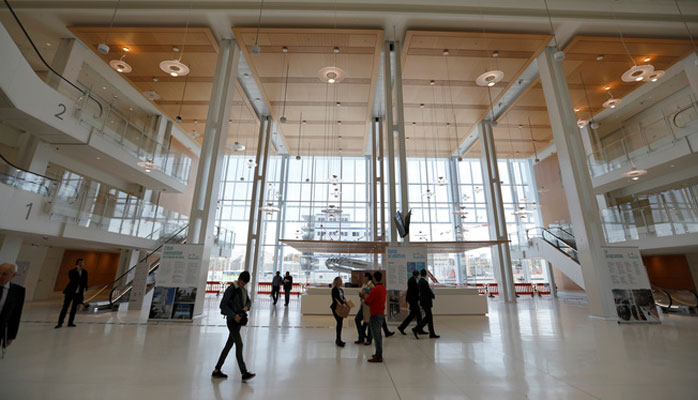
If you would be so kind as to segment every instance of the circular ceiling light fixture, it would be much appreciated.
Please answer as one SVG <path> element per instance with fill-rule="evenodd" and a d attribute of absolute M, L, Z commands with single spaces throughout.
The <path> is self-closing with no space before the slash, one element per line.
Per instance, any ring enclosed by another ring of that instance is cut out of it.
<path fill-rule="evenodd" d="M 476 80 L 476 85 L 485 87 L 487 86 L 491 87 L 502 80 L 504 75 L 503 71 L 497 70 L 491 70 L 493 71 L 488 71 L 480 75 Z"/>
<path fill-rule="evenodd" d="M 633 166 L 630 171 L 623 173 L 623 176 L 634 180 L 638 180 L 640 176 L 647 174 L 647 170 L 642 169 L 638 169 L 634 166 Z"/>
<path fill-rule="evenodd" d="M 623 73 L 621 78 L 624 82 L 628 82 L 641 81 L 651 75 L 654 70 L 653 66 L 649 64 L 644 65 L 635 65 Z"/>
<path fill-rule="evenodd" d="M 663 76 L 664 76 L 665 72 L 666 71 L 660 70 L 656 70 L 652 72 L 646 79 L 652 82 L 655 82 Z"/>
<path fill-rule="evenodd" d="M 606 108 L 610 108 L 612 109 L 618 106 L 622 101 L 621 99 L 611 98 L 610 99 L 603 103 L 603 107 Z"/>
<path fill-rule="evenodd" d="M 155 91 L 153 90 L 149 90 L 142 93 L 148 99 L 152 101 L 157 100 L 161 98 L 159 94 Z"/>
<path fill-rule="evenodd" d="M 168 74 L 173 77 L 185 76 L 189 74 L 190 70 L 188 66 L 184 64 L 178 59 L 173 59 L 171 60 L 165 60 L 160 63 L 160 69 L 164 72 Z"/>
<path fill-rule="evenodd" d="M 123 60 L 124 56 L 122 56 L 121 59 L 114 59 L 109 62 L 109 65 L 115 70 L 120 73 L 128 73 L 132 72 L 132 67 L 127 63 Z"/>
<path fill-rule="evenodd" d="M 157 164 L 154 163 L 152 159 L 146 159 L 148 160 L 138 162 L 137 165 L 140 167 L 144 168 L 145 172 L 151 172 L 152 170 L 156 170 L 160 168 Z"/>
<path fill-rule="evenodd" d="M 228 147 L 235 152 L 241 152 L 245 150 L 246 148 L 244 145 L 236 141 Z"/>
<path fill-rule="evenodd" d="M 319 70 L 318 75 L 320 79 L 324 82 L 332 84 L 341 82 L 344 78 L 345 74 L 341 68 L 334 66 L 329 66 L 331 67 L 326 67 Z"/>

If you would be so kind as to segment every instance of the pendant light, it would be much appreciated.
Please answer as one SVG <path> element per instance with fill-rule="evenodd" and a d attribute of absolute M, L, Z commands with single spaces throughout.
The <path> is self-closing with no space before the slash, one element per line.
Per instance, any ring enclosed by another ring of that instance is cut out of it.
<path fill-rule="evenodd" d="M 111 30 L 120 4 L 120 0 L 117 0 L 117 1 L 110 23 L 109 27 L 105 36 L 105 38 L 104 42 L 99 44 L 97 48 L 100 53 L 104 55 L 108 54 L 110 50 L 110 48 L 108 45 L 108 41 Z"/>
<path fill-rule="evenodd" d="M 551 31 L 554 40 L 556 52 L 552 55 L 554 59 L 559 62 L 563 61 L 565 58 L 565 52 L 560 49 L 552 21 L 551 15 L 548 7 L 547 0 L 544 0 L 546 11 Z"/>
<path fill-rule="evenodd" d="M 450 71 L 448 59 L 449 52 L 447 48 L 443 52 L 447 75 L 448 84 L 449 100 L 450 100 L 451 112 L 454 124 L 454 134 L 456 141 L 456 147 L 455 151 L 457 152 L 460 141 L 460 139 L 458 131 L 457 118 L 454 105 L 450 75 Z M 459 154 L 457 158 L 459 162 L 463 160 L 462 155 L 463 154 Z M 449 130 L 449 140 L 450 138 L 450 128 Z"/>
<path fill-rule="evenodd" d="M 638 65 L 632 55 L 628 48 L 621 30 L 620 29 L 616 19 L 615 13 L 612 11 L 614 20 L 616 20 L 616 24 L 621 42 L 627 55 L 630 59 L 633 65 L 621 75 L 621 79 L 625 82 L 639 82 L 648 78 L 654 72 L 654 66 L 650 64 Z M 609 106 L 603 105 L 606 107 L 614 108 L 617 103 L 610 102 L 613 106 L 609 105 Z"/>
<path fill-rule="evenodd" d="M 181 49 L 173 48 L 173 52 L 179 52 L 179 56 L 180 57 L 162 61 L 159 66 L 162 71 L 168 74 L 172 77 L 187 76 L 190 72 L 190 68 L 181 61 L 184 54 L 184 49 L 186 41 L 191 13 L 191 1 L 189 7 L 189 11 L 187 15 L 187 19 L 182 43 Z"/>
<path fill-rule="evenodd" d="M 259 54 L 261 51 L 260 45 L 259 47 L 258 42 L 262 16 L 264 1 L 265 0 L 261 0 L 258 19 L 256 33 L 255 39 L 255 43 L 251 46 L 250 51 L 250 53 L 255 54 Z"/>
<path fill-rule="evenodd" d="M 126 55 L 127 54 L 123 54 L 120 59 L 114 59 L 109 62 L 109 65 L 115 70 L 120 73 L 122 73 L 126 74 L 132 72 L 132 68 L 124 59 Z"/>
<path fill-rule="evenodd" d="M 288 50 L 287 47 L 284 46 L 282 50 L 284 54 L 284 62 L 286 65 L 286 70 L 284 88 L 282 115 L 279 120 L 279 122 L 283 124 L 286 123 L 287 119 L 285 115 L 286 102 L 287 98 L 288 78 L 289 71 L 290 67 L 290 64 L 288 64 L 286 59 Z"/>
<path fill-rule="evenodd" d="M 241 129 L 242 114 L 244 107 L 244 101 L 242 97 L 238 91 L 238 93 L 240 96 L 240 106 L 238 116 L 238 120 L 236 130 L 236 138 L 233 144 L 229 148 L 235 152 L 243 152 L 247 147 L 239 142 Z M 228 122 L 232 123 L 232 119 Z"/>
<path fill-rule="evenodd" d="M 622 99 L 616 98 L 613 96 L 609 87 L 606 91 L 610 98 L 601 105 L 605 108 L 615 109 L 622 101 Z"/>
<path fill-rule="evenodd" d="M 184 85 L 179 105 L 179 108 L 178 113 L 175 119 L 177 123 L 181 123 L 182 122 L 182 118 L 181 113 L 184 99 L 188 82 L 188 75 L 185 79 Z"/>
<path fill-rule="evenodd" d="M 529 130 L 531 142 L 532 143 L 535 156 L 534 162 L 539 164 L 540 160 L 537 152 L 536 141 L 533 136 L 532 125 L 531 120 L 529 115 L 528 120 L 529 126 Z"/>
<path fill-rule="evenodd" d="M 590 134 L 599 127 L 599 123 L 594 120 L 594 116 L 586 85 L 581 72 L 580 73 L 580 81 L 582 85 L 585 95 L 585 97 L 588 109 L 589 119 L 585 121 L 591 129 Z M 579 120 L 578 119 L 578 127 L 582 128 L 584 126 L 580 126 Z"/>
<path fill-rule="evenodd" d="M 299 119 L 299 127 L 298 142 L 296 160 L 300 160 L 301 159 L 300 152 L 301 146 L 302 128 L 305 123 L 302 116 L 302 112 L 300 112 Z"/>

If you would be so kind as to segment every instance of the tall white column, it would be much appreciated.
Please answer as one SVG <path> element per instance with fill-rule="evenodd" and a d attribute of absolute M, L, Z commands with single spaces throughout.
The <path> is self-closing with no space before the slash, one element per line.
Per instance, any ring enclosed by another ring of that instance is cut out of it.
<path fill-rule="evenodd" d="M 576 239 L 578 254 L 591 313 L 603 317 L 612 317 L 616 314 L 611 293 L 610 281 L 606 273 L 606 266 L 602 248 L 606 244 L 598 207 L 587 166 L 584 148 L 578 129 L 564 69 L 561 63 L 553 58 L 554 49 L 549 47 L 538 56 L 537 61 L 549 116 L 559 160 L 561 176 L 563 182 L 573 230 Z"/>
<path fill-rule="evenodd" d="M 206 126 L 199 161 L 193 201 L 189 221 L 188 244 L 204 244 L 197 296 L 194 311 L 195 315 L 202 314 L 206 281 L 214 238 L 214 229 L 216 210 L 219 193 L 221 176 L 224 165 L 225 148 L 228 132 L 228 122 L 234 94 L 240 54 L 240 50 L 235 41 L 225 38 L 221 43 L 206 122 Z"/>
<path fill-rule="evenodd" d="M 484 120 L 480 123 L 479 130 L 481 149 L 481 161 L 488 216 L 488 227 L 492 238 L 496 240 L 508 240 L 507 230 L 502 197 L 501 186 L 497 162 L 496 151 L 491 120 Z M 493 265 L 502 296 L 508 303 L 516 301 L 509 243 L 507 242 L 491 247 Z"/>
<path fill-rule="evenodd" d="M 6 234 L 0 238 L 0 263 L 16 263 L 23 241 L 22 237 L 16 235 Z"/>
<path fill-rule="evenodd" d="M 395 159 L 395 144 L 393 114 L 393 102 L 391 56 L 392 43 L 387 40 L 384 44 L 384 72 L 384 88 L 385 110 L 385 128 L 388 152 L 388 176 L 389 198 L 389 207 L 390 213 L 389 217 L 390 229 L 390 239 L 391 243 L 396 243 L 398 235 L 393 218 L 397 210 L 397 205 Z"/>

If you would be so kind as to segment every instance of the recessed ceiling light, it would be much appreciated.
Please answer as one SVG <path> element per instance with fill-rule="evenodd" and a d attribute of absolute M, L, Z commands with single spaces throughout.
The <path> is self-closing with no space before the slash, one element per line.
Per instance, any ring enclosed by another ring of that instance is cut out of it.
<path fill-rule="evenodd" d="M 152 78 L 153 82 L 157 82 L 160 80 L 156 77 L 154 77 Z"/>
<path fill-rule="evenodd" d="M 420 110 L 421 109 L 424 109 L 425 105 L 423 103 L 419 105 Z"/>
<path fill-rule="evenodd" d="M 288 51 L 288 49 L 285 45 L 283 48 L 282 46 L 282 51 L 283 53 L 287 53 Z"/>
<path fill-rule="evenodd" d="M 124 47 L 121 49 L 125 52 L 130 52 L 130 48 L 128 47 Z"/>
<path fill-rule="evenodd" d="M 307 124 L 307 122 L 308 121 L 304 120 L 302 122 L 303 125 Z"/>
<path fill-rule="evenodd" d="M 597 61 L 602 61 L 604 59 L 604 55 L 598 55 L 596 58 Z"/>
<path fill-rule="evenodd" d="M 504 75 L 502 71 L 496 70 L 491 70 L 493 71 L 488 71 L 480 75 L 476 80 L 476 84 L 479 86 L 487 86 L 492 87 L 497 83 L 501 81 Z"/>
<path fill-rule="evenodd" d="M 175 120 L 177 123 L 181 123 L 182 121 L 182 117 L 179 115 L 177 115 L 175 119 Z"/>
<path fill-rule="evenodd" d="M 651 57 L 648 56 L 644 58 L 643 61 L 643 62 L 647 62 L 646 63 L 650 61 L 651 61 Z"/>
<path fill-rule="evenodd" d="M 605 108 L 609 108 L 613 109 L 623 101 L 620 99 L 612 98 L 603 103 L 603 107 Z"/>
<path fill-rule="evenodd" d="M 577 107 L 573 109 L 575 110 L 574 111 L 575 113 L 580 111 L 581 109 Z"/>
<path fill-rule="evenodd" d="M 49 46 L 50 48 L 51 44 L 50 42 L 46 42 L 45 44 L 48 48 Z"/>
<path fill-rule="evenodd" d="M 449 53 L 448 49 L 444 49 L 443 51 L 443 55 L 445 56 L 449 55 Z"/>
<path fill-rule="evenodd" d="M 435 81 L 433 80 L 431 80 L 429 84 L 431 85 L 429 86 L 434 86 L 435 85 Z"/>
<path fill-rule="evenodd" d="M 333 53 L 338 54 L 340 51 L 339 47 L 334 47 L 333 49 Z"/>
<path fill-rule="evenodd" d="M 105 90 L 108 88 L 106 86 L 102 86 L 102 89 Z"/>
<path fill-rule="evenodd" d="M 610 87 L 612 86 L 608 85 L 604 87 L 604 90 L 608 91 L 612 88 Z"/>
<path fill-rule="evenodd" d="M 492 52 L 492 57 L 496 57 L 495 58 L 499 56 L 499 52 L 495 50 L 495 51 Z"/>
<path fill-rule="evenodd" d="M 341 121 L 337 121 L 337 125 L 341 125 L 343 123 Z"/>
<path fill-rule="evenodd" d="M 179 48 L 175 46 L 173 46 L 172 51 L 176 53 L 179 52 Z"/>
<path fill-rule="evenodd" d="M 339 107 L 341 107 L 341 102 L 336 102 L 336 106 Z"/>
<path fill-rule="evenodd" d="M 193 122 L 195 125 L 198 124 L 198 120 L 196 119 L 194 119 Z"/>

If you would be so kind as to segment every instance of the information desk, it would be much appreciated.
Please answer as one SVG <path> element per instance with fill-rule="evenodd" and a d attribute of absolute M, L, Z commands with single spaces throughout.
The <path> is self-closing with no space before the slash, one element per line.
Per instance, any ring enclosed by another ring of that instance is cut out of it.
<path fill-rule="evenodd" d="M 461 288 L 437 287 L 431 286 L 436 298 L 434 302 L 433 315 L 484 315 L 488 312 L 487 297 L 483 295 L 478 295 L 478 288 Z M 329 287 L 308 287 L 305 294 L 301 295 L 301 311 L 303 315 L 331 315 L 331 288 Z M 351 310 L 350 315 L 356 315 L 360 301 L 358 294 L 360 290 L 359 288 L 343 288 L 344 294 L 347 300 L 351 300 L 356 306 Z"/>

